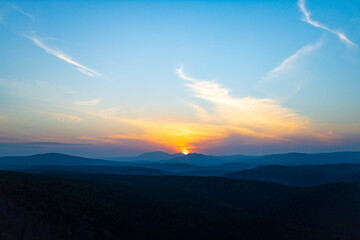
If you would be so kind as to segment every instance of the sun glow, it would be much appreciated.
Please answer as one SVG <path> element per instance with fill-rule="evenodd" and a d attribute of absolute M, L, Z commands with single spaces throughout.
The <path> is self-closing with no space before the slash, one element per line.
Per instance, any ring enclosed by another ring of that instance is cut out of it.
<path fill-rule="evenodd" d="M 189 154 L 188 150 L 184 149 L 183 148 L 182 152 L 184 155 L 188 155 Z"/>

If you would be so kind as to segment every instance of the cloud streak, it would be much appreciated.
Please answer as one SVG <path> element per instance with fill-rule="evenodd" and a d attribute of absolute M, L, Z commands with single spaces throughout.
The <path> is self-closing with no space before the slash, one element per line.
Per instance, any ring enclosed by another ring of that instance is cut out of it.
<path fill-rule="evenodd" d="M 61 51 L 50 47 L 45 44 L 42 39 L 38 38 L 35 34 L 32 36 L 24 34 L 22 34 L 17 31 L 14 32 L 19 35 L 26 38 L 31 40 L 36 46 L 42 49 L 47 53 L 56 57 L 64 61 L 77 67 L 76 69 L 81 73 L 88 76 L 93 77 L 102 77 L 102 75 L 94 70 L 74 60 L 70 57 L 65 54 Z M 10 8 L 16 11 L 30 19 L 31 21 L 35 18 L 31 14 L 25 11 L 19 7 L 15 5 L 8 3 L 8 8 Z M 0 13 L 0 23 L 4 24 L 3 22 L 3 18 L 4 18 L 1 12 Z"/>
<path fill-rule="evenodd" d="M 218 123 L 240 133 L 242 132 L 250 134 L 256 137 L 267 137 L 280 139 L 287 135 L 297 134 L 301 134 L 309 131 L 309 118 L 300 116 L 289 109 L 283 107 L 271 99 L 263 99 L 251 97 L 234 98 L 230 94 L 230 90 L 225 88 L 214 82 L 198 80 L 188 76 L 184 73 L 181 67 L 177 71 L 179 77 L 187 81 L 191 81 L 185 85 L 194 92 L 194 96 L 202 99 L 214 104 L 214 108 L 212 112 L 206 112 L 203 108 L 200 113 L 204 116 L 212 116 L 207 119 L 215 119 L 213 123 Z"/>
<path fill-rule="evenodd" d="M 38 37 L 24 36 L 29 39 L 37 46 L 42 49 L 47 53 L 56 57 L 64 61 L 77 67 L 77 70 L 83 74 L 84 74 L 91 77 L 102 77 L 101 74 L 97 73 L 96 71 L 81 64 L 73 60 L 68 56 L 60 51 L 61 50 L 51 48 L 48 46 L 42 41 Z"/>
<path fill-rule="evenodd" d="M 306 45 L 298 50 L 292 55 L 286 59 L 278 66 L 269 72 L 263 79 L 268 80 L 272 79 L 274 75 L 278 73 L 283 71 L 295 63 L 297 59 L 298 59 L 307 54 L 309 54 L 314 51 L 318 49 L 322 44 L 322 40 L 320 40 L 314 44 L 310 44 Z"/>
<path fill-rule="evenodd" d="M 31 14 L 25 11 L 19 7 L 15 5 L 11 4 L 9 4 L 11 8 L 17 11 L 26 16 L 31 20 L 35 19 L 34 18 Z"/>
<path fill-rule="evenodd" d="M 297 4 L 301 13 L 303 14 L 303 21 L 313 26 L 324 30 L 333 34 L 337 36 L 340 40 L 348 45 L 352 46 L 356 46 L 357 45 L 350 41 L 346 35 L 338 31 L 331 29 L 324 25 L 316 21 L 311 18 L 311 12 L 306 9 L 306 5 L 305 0 L 298 0 L 298 2 Z"/>
<path fill-rule="evenodd" d="M 82 118 L 77 116 L 71 115 L 62 114 L 56 113 L 54 113 L 51 115 L 53 119 L 55 119 L 59 121 L 66 122 L 79 122 L 85 120 Z"/>
<path fill-rule="evenodd" d="M 183 68 L 181 67 L 176 70 L 178 77 L 186 81 L 186 86 L 192 91 L 194 96 L 211 104 L 209 108 L 205 108 L 195 103 L 189 103 L 196 113 L 196 118 L 192 118 L 187 120 L 169 119 L 135 119 L 117 118 L 104 112 L 96 115 L 107 120 L 111 119 L 120 123 L 134 126 L 136 130 L 129 133 L 113 133 L 108 135 L 109 138 L 118 139 L 131 139 L 142 140 L 162 145 L 180 151 L 187 150 L 191 152 L 198 151 L 203 151 L 220 144 L 235 136 L 245 141 L 249 145 L 256 145 L 280 143 L 290 143 L 295 142 L 299 139 L 313 138 L 323 140 L 327 138 L 327 134 L 318 134 L 310 127 L 310 120 L 307 116 L 302 116 L 287 108 L 281 106 L 275 101 L 271 99 L 263 99 L 251 97 L 234 98 L 230 93 L 231 91 L 214 82 L 199 80 L 184 73 Z"/>
<path fill-rule="evenodd" d="M 74 94 L 75 92 L 71 89 L 56 85 L 53 84 L 46 81 L 38 80 L 36 80 L 36 82 L 38 86 L 50 89 L 53 89 L 62 91 L 68 94 Z"/>
<path fill-rule="evenodd" d="M 95 105 L 102 101 L 104 99 L 102 98 L 98 98 L 96 99 L 85 101 L 76 102 L 75 104 L 77 105 L 84 106 Z"/>

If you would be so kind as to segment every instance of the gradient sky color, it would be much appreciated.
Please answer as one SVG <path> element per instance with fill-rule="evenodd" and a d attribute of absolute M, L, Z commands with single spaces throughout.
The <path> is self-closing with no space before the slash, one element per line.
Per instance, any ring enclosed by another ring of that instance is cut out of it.
<path fill-rule="evenodd" d="M 360 151 L 360 2 L 350 0 L 246 1 L 47 1 L 5 1 L 0 4 L 0 155 L 20 155 L 49 152 L 58 152 L 96 157 L 132 155 L 147 151 L 160 150 L 170 152 L 188 151 L 219 155 L 238 154 L 256 155 L 297 151 L 306 152 Z"/>

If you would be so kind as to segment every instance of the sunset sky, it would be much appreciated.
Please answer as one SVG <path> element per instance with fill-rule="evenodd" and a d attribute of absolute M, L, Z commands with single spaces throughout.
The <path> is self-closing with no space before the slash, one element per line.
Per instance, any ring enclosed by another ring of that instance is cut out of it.
<path fill-rule="evenodd" d="M 217 155 L 244 154 L 255 155 L 290 152 L 315 152 L 360 151 L 360 0 L 228 1 L 73 1 L 29 1 L 1 1 L 0 9 L 0 156 L 55 152 L 98 157 L 134 155 L 144 152 L 158 150 L 172 153 L 186 151 Z"/>

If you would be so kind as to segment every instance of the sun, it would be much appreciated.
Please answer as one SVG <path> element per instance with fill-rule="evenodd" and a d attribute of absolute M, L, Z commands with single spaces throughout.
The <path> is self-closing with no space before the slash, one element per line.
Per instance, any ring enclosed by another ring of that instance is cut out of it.
<path fill-rule="evenodd" d="M 188 150 L 184 149 L 183 148 L 182 152 L 184 155 L 188 155 L 189 154 Z"/>

